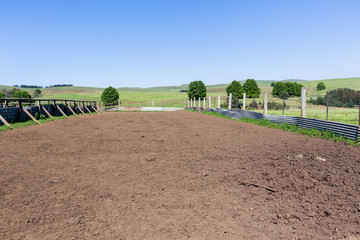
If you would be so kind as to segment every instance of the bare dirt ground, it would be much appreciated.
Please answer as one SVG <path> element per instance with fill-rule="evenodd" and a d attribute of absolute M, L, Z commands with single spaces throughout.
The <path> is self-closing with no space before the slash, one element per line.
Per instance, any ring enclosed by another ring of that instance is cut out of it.
<path fill-rule="evenodd" d="M 110 113 L 72 118 L 0 133 L 0 239 L 222 239 L 332 239 L 357 238 L 360 234 L 360 148 L 325 140 L 309 138 L 305 136 L 190 112 L 149 113 Z M 270 188 L 257 187 L 250 184 L 256 184 Z"/>

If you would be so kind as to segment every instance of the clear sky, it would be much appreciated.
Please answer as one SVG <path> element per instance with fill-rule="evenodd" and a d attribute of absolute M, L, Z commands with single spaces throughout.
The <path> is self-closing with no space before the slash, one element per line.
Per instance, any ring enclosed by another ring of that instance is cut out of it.
<path fill-rule="evenodd" d="M 145 87 L 154 86 L 177 85 L 200 79 L 206 84 L 226 83 L 236 80 L 251 78 L 262 80 L 305 79 L 309 80 L 360 76 L 360 0 L 354 0 L 230 0 L 53 0 L 0 0 L 0 85 L 28 84 L 45 85 L 66 83 L 81 86 L 106 87 L 110 85 L 115 87 L 132 86 Z"/>

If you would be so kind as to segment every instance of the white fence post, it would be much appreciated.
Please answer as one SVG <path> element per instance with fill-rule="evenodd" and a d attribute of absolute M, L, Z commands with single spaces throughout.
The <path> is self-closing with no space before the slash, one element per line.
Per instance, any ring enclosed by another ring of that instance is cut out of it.
<path fill-rule="evenodd" d="M 152 107 L 154 107 L 155 106 L 154 101 L 153 99 L 152 101 Z"/>
<path fill-rule="evenodd" d="M 207 107 L 211 108 L 211 96 L 209 96 L 209 106 Z"/>
<path fill-rule="evenodd" d="M 188 100 L 188 109 L 190 107 L 190 103 L 188 98 L 187 102 Z"/>
<path fill-rule="evenodd" d="M 302 87 L 301 90 L 301 117 L 306 118 L 306 88 Z"/>
<path fill-rule="evenodd" d="M 205 110 L 206 106 L 206 98 L 203 98 L 203 107 Z"/>
<path fill-rule="evenodd" d="M 198 106 L 200 109 L 201 105 L 201 100 L 199 96 L 198 101 Z"/>
<path fill-rule="evenodd" d="M 229 104 L 228 109 L 231 110 L 232 100 L 232 93 L 230 93 L 229 96 Z"/>
<path fill-rule="evenodd" d="M 218 95 L 218 108 L 220 108 L 221 104 L 220 99 L 221 101 L 220 96 L 221 95 Z"/>
<path fill-rule="evenodd" d="M 267 114 L 267 107 L 268 109 L 267 100 L 267 92 L 265 92 L 264 97 L 264 114 Z"/>
<path fill-rule="evenodd" d="M 243 93 L 243 110 L 247 109 L 246 108 L 246 93 Z"/>

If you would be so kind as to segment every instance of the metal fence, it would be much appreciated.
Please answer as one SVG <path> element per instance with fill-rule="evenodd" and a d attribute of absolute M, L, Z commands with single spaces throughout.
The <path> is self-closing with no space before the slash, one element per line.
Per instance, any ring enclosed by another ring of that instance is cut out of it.
<path fill-rule="evenodd" d="M 340 136 L 356 141 L 359 139 L 360 131 L 360 126 L 356 125 L 334 122 L 309 118 L 296 117 L 290 116 L 286 116 L 270 115 L 254 112 L 243 110 L 229 110 L 218 108 L 207 108 L 206 111 L 219 113 L 234 119 L 246 118 L 257 119 L 263 119 L 268 120 L 272 122 L 281 124 L 285 123 L 289 124 L 293 124 L 297 126 L 301 129 L 316 129 L 322 131 L 328 131 Z M 189 108 L 195 110 L 199 110 L 199 108 Z"/>

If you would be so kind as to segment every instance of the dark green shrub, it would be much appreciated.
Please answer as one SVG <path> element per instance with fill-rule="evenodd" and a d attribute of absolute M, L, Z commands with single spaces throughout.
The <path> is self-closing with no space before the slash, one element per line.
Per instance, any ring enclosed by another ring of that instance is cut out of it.
<path fill-rule="evenodd" d="M 15 98 L 31 98 L 31 95 L 26 91 L 16 91 L 13 96 Z"/>
<path fill-rule="evenodd" d="M 37 111 L 34 115 L 34 118 L 38 120 L 41 119 L 45 119 L 46 118 L 45 115 L 41 114 L 38 112 Z"/>
<path fill-rule="evenodd" d="M 117 104 L 119 99 L 119 95 L 118 91 L 114 88 L 110 86 L 108 88 L 104 89 L 104 90 L 101 96 L 101 99 L 105 106 L 110 106 L 115 105 Z"/>
<path fill-rule="evenodd" d="M 319 82 L 316 87 L 317 91 L 324 90 L 326 89 L 326 85 L 322 82 Z"/>
<path fill-rule="evenodd" d="M 41 97 L 42 95 L 42 91 L 40 89 L 36 89 L 34 92 L 34 97 Z"/>
<path fill-rule="evenodd" d="M 360 91 L 356 91 L 352 89 L 344 88 L 337 88 L 339 89 L 332 90 L 327 93 L 328 94 L 329 106 L 340 107 L 347 107 L 351 108 L 360 103 Z M 307 102 L 315 105 L 327 105 L 326 96 L 320 96 L 316 98 L 318 99 L 309 98 L 311 99 Z"/>

